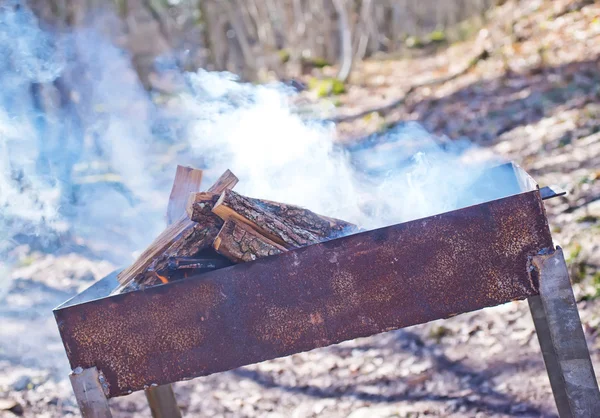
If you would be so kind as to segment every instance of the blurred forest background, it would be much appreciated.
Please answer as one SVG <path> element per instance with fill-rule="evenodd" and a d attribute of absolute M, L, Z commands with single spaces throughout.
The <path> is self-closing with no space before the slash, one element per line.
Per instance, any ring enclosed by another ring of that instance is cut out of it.
<path fill-rule="evenodd" d="M 486 12 L 496 2 L 492 0 L 456 0 L 446 1 L 424 0 L 230 0 L 28 0 L 29 4 L 43 21 L 55 28 L 76 27 L 98 17 L 99 12 L 114 11 L 112 22 L 103 22 L 103 27 L 117 44 L 131 53 L 133 64 L 145 86 L 151 86 L 151 77 L 156 58 L 168 53 L 180 69 L 193 70 L 199 68 L 230 71 L 248 80 L 262 81 L 274 78 L 297 77 L 308 72 L 310 68 L 336 64 L 340 65 L 339 78 L 346 80 L 353 62 L 383 54 L 399 56 L 471 37 L 484 22 Z"/>

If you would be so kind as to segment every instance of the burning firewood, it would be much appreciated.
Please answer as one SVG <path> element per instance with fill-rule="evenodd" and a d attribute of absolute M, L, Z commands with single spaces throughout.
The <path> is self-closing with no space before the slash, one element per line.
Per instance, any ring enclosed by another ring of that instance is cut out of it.
<path fill-rule="evenodd" d="M 192 257 L 203 250 L 211 247 L 223 223 L 223 221 L 214 215 L 212 218 L 208 218 L 202 223 L 195 223 L 188 220 L 191 226 L 187 229 L 161 254 L 157 257 L 151 265 L 151 271 L 154 271 L 162 275 L 168 269 L 169 263 L 169 259 L 173 257 Z"/>
<path fill-rule="evenodd" d="M 243 196 L 231 190 L 238 182 L 237 177 L 228 170 L 206 192 L 198 192 L 202 171 L 184 167 L 178 167 L 169 203 L 167 217 L 169 221 L 175 219 L 131 266 L 117 276 L 121 285 L 117 291 L 124 291 L 142 286 L 150 286 L 185 277 L 189 274 L 198 274 L 235 263 L 251 261 L 301 247 L 357 232 L 356 226 L 345 221 L 323 216 L 297 206 Z"/>
<path fill-rule="evenodd" d="M 171 192 L 167 212 L 167 220 L 168 226 L 137 259 L 133 264 L 124 270 L 118 275 L 118 279 L 122 287 L 126 287 L 134 281 L 138 283 L 143 282 L 143 275 L 156 260 L 161 255 L 180 237 L 195 226 L 185 214 L 185 203 L 187 203 L 187 197 L 190 192 L 199 190 L 202 178 L 202 170 L 194 169 L 177 165 L 175 178 Z M 160 280 L 160 277 L 153 276 L 153 280 Z M 186 200 L 182 200 L 184 196 Z"/>
<path fill-rule="evenodd" d="M 272 241 L 288 249 L 296 248 L 345 235 L 356 231 L 356 226 L 344 221 L 318 215 L 306 209 L 295 206 L 245 197 L 230 190 L 225 190 L 215 205 L 212 211 L 224 220 L 232 219 L 246 224 L 251 228 L 258 231 Z"/>
<path fill-rule="evenodd" d="M 148 286 L 162 283 L 169 280 L 165 276 L 170 257 L 179 257 L 192 256 L 204 249 L 210 248 L 223 223 L 223 221 L 211 212 L 212 205 L 205 211 L 202 223 L 192 222 L 186 213 L 186 209 L 190 191 L 199 191 L 203 171 L 184 167 L 178 166 L 170 197 L 167 216 L 168 220 L 178 215 L 177 220 L 166 228 L 140 256 L 133 264 L 118 275 L 118 279 L 121 285 L 117 291 L 126 290 L 136 285 L 143 285 Z M 214 201 L 218 200 L 218 194 L 230 187 L 234 187 L 238 180 L 228 169 L 209 189 L 214 193 Z"/>
<path fill-rule="evenodd" d="M 136 260 L 133 264 L 118 274 L 118 279 L 122 287 L 129 285 L 134 280 L 138 283 L 142 281 L 142 276 L 156 259 L 166 251 L 177 239 L 194 226 L 187 216 L 183 216 L 164 230 Z"/>

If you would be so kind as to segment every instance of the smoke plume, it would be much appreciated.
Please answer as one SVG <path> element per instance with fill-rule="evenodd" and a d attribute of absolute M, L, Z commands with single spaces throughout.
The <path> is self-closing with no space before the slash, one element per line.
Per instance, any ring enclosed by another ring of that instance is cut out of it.
<path fill-rule="evenodd" d="M 401 124 L 397 128 L 357 145 L 345 147 L 336 142 L 335 126 L 329 122 L 304 120 L 290 102 L 291 91 L 281 84 L 257 85 L 241 82 L 232 74 L 203 71 L 185 73 L 167 68 L 180 82 L 179 93 L 165 104 L 156 105 L 153 94 L 143 90 L 131 65 L 130 57 L 89 26 L 70 33 L 42 29 L 33 13 L 10 2 L 0 8 L 0 52 L 6 59 L 0 62 L 0 236 L 4 247 L 11 247 L 14 236 L 25 231 L 42 238 L 68 231 L 86 239 L 88 245 L 105 250 L 109 248 L 117 263 L 130 262 L 134 251 L 142 249 L 165 226 L 163 216 L 176 163 L 205 168 L 207 184 L 228 167 L 241 179 L 238 190 L 246 195 L 300 205 L 322 214 L 342 218 L 369 229 L 443 212 L 476 202 L 468 193 L 469 185 L 490 162 L 471 159 L 474 148 L 467 143 L 434 137 L 415 122 Z M 480 200 L 499 196 L 479 196 Z"/>

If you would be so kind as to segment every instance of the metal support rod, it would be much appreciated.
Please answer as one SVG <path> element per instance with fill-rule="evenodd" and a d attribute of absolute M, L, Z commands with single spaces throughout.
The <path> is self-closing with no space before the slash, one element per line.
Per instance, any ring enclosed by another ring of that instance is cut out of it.
<path fill-rule="evenodd" d="M 557 186 L 547 186 L 540 188 L 540 192 L 542 199 L 542 200 L 546 200 L 557 197 L 566 195 L 566 191 Z"/>
<path fill-rule="evenodd" d="M 600 413 L 600 393 L 585 338 L 562 250 L 559 246 L 554 253 L 532 257 L 533 266 L 539 271 L 540 285 L 540 295 L 528 298 L 528 300 L 545 363 L 560 418 L 571 417 L 575 418 L 594 417 Z"/>
<path fill-rule="evenodd" d="M 83 418 L 112 418 L 107 398 L 101 381 L 103 378 L 95 367 L 85 369 L 77 368 L 69 375 L 70 379 L 75 395 L 79 407 Z"/>
<path fill-rule="evenodd" d="M 151 411 L 153 418 L 181 418 L 182 416 L 173 391 L 172 385 L 162 385 L 160 386 L 152 387 L 144 391 L 145 392 Z"/>

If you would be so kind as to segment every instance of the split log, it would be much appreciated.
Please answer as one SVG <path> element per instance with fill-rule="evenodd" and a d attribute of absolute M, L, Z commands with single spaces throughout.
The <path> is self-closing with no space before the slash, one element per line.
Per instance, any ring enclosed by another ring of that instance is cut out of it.
<path fill-rule="evenodd" d="M 202 192 L 198 193 L 193 193 L 189 195 L 186 210 L 188 216 L 191 221 L 202 223 L 208 217 L 215 217 L 215 215 L 212 211 L 220 196 L 218 194 L 207 192 Z"/>
<path fill-rule="evenodd" d="M 219 253 L 236 263 L 252 261 L 261 258 L 281 253 L 287 251 L 286 248 L 270 240 L 253 229 L 246 224 L 233 219 L 225 221 L 225 222 L 219 233 L 214 241 L 213 248 Z"/>
<path fill-rule="evenodd" d="M 190 231 L 194 229 L 194 223 L 190 221 L 186 213 L 187 200 L 190 192 L 195 192 L 199 190 L 202 178 L 202 170 L 185 167 L 178 165 L 176 171 L 175 177 L 169 199 L 167 214 L 167 227 L 135 261 L 133 264 L 121 272 L 117 277 L 123 288 L 134 282 L 151 281 L 161 282 L 161 278 L 151 274 L 150 277 L 144 277 L 145 274 L 156 260 L 161 255 L 183 236 L 188 236 Z"/>
<path fill-rule="evenodd" d="M 189 194 L 200 190 L 201 183 L 203 174 L 202 170 L 195 169 L 178 165 L 176 171 L 176 173 L 168 203 L 167 214 L 167 224 L 169 225 L 173 223 L 184 214 Z"/>
<path fill-rule="evenodd" d="M 189 219 L 186 214 L 180 218 L 175 222 L 166 228 L 135 261 L 134 263 L 120 273 L 117 277 L 122 287 L 126 286 L 137 278 L 137 282 L 142 274 L 143 275 L 159 256 L 162 254 L 188 230 L 193 228 L 194 224 Z"/>
<path fill-rule="evenodd" d="M 208 190 L 208 192 L 191 194 L 188 191 L 184 200 L 178 199 L 179 204 L 184 203 L 178 209 L 183 213 L 187 213 L 188 201 L 191 196 L 197 197 L 198 194 L 203 195 L 197 206 L 200 210 L 196 214 L 192 228 L 183 232 L 182 236 L 167 249 L 164 254 L 157 258 L 152 267 L 154 271 L 163 272 L 168 269 L 168 261 L 170 257 L 192 257 L 199 252 L 205 249 L 210 248 L 223 224 L 222 220 L 211 211 L 218 200 L 219 194 L 234 187 L 238 183 L 238 179 L 230 170 L 226 170 Z M 192 191 L 196 193 L 197 189 Z"/>
<path fill-rule="evenodd" d="M 223 257 L 215 253 L 212 249 L 202 254 L 197 255 L 194 257 L 170 257 L 168 264 L 169 270 L 174 271 L 187 270 L 189 269 L 210 271 L 230 266 L 233 264 Z"/>
<path fill-rule="evenodd" d="M 287 249 L 297 248 L 338 237 L 343 234 L 351 233 L 356 230 L 355 226 L 346 222 L 320 216 L 306 209 L 284 204 L 245 197 L 227 189 L 221 194 L 212 211 L 225 221 L 232 219 L 245 224 L 270 240 Z"/>
<path fill-rule="evenodd" d="M 207 192 L 193 193 L 189 194 L 186 203 L 186 211 L 189 217 L 192 221 L 201 223 L 205 220 L 207 216 L 215 216 L 212 212 L 212 208 L 219 198 L 219 195 L 226 190 L 231 190 L 240 181 L 230 170 L 226 170 L 208 190 Z"/>
<path fill-rule="evenodd" d="M 209 193 L 221 194 L 224 191 L 233 189 L 235 185 L 240 181 L 230 170 L 226 170 L 212 186 L 208 190 Z"/>
<path fill-rule="evenodd" d="M 192 257 L 204 249 L 210 248 L 223 224 L 222 220 L 216 216 L 208 217 L 201 223 L 197 223 L 189 221 L 191 227 L 187 229 L 161 254 L 159 254 L 151 265 L 151 270 L 156 272 L 162 276 L 168 275 L 169 265 L 169 259 L 173 257 Z"/>
<path fill-rule="evenodd" d="M 253 199 L 261 202 L 274 215 L 298 227 L 311 232 L 317 236 L 324 239 L 332 239 L 358 232 L 357 226 L 351 223 L 342 220 L 320 215 L 302 207 L 265 200 Z"/>
<path fill-rule="evenodd" d="M 132 289 L 134 285 L 150 286 L 168 281 L 168 271 L 169 257 L 191 257 L 203 250 L 211 247 L 223 223 L 221 219 L 212 212 L 213 205 L 219 199 L 217 194 L 209 193 L 205 210 L 198 212 L 198 219 L 201 223 L 191 221 L 186 212 L 187 203 L 190 193 L 186 193 L 184 200 L 178 195 L 181 191 L 185 192 L 186 188 L 177 187 L 174 185 L 171 193 L 177 203 L 169 205 L 173 213 L 180 211 L 183 215 L 165 229 L 130 267 L 121 272 L 117 277 L 121 285 L 116 292 Z M 222 191 L 237 184 L 237 179 L 228 169 L 210 189 L 218 191 Z M 175 181 L 183 179 L 189 185 L 194 180 L 202 177 L 196 173 L 191 173 L 178 168 Z"/>

